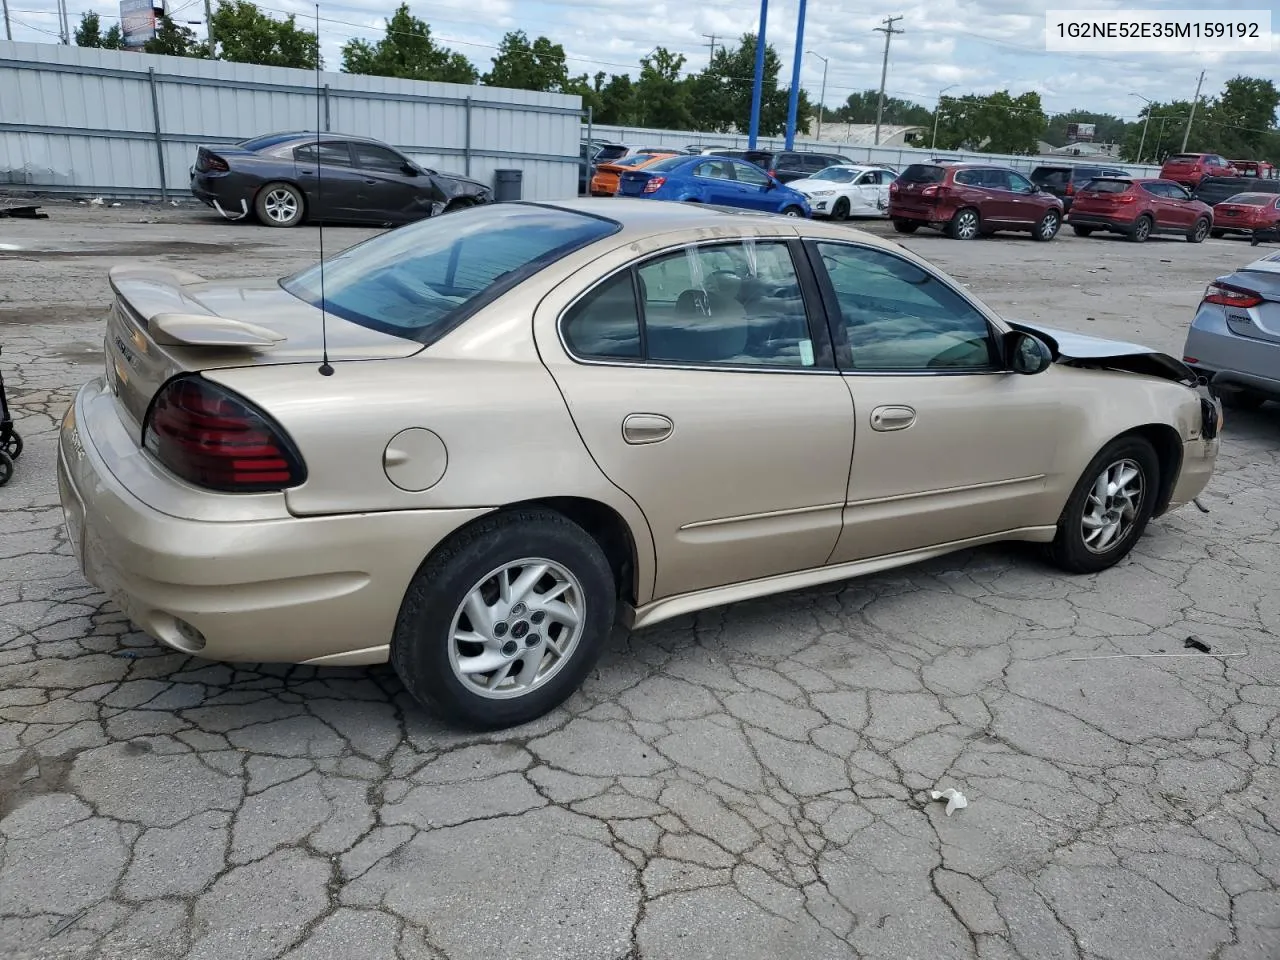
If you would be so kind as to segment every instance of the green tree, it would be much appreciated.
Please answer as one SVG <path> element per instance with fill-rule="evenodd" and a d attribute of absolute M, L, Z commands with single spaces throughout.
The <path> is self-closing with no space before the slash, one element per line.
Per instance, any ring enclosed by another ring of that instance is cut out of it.
<path fill-rule="evenodd" d="M 487 86 L 547 92 L 564 92 L 569 83 L 564 48 L 559 44 L 554 44 L 544 36 L 539 36 L 531 43 L 523 30 L 506 33 L 500 44 L 498 54 L 492 59 L 492 69 L 481 80 Z"/>
<path fill-rule="evenodd" d="M 111 49 L 124 49 L 123 36 L 119 24 L 114 24 L 103 33 L 100 27 L 100 18 L 93 10 L 82 14 L 80 24 L 74 35 L 75 44 L 81 47 Z"/>
<path fill-rule="evenodd" d="M 1215 152 L 1226 154 L 1229 158 L 1254 159 L 1263 155 L 1269 140 L 1277 131 L 1276 109 L 1280 106 L 1280 93 L 1272 80 L 1237 76 L 1225 83 L 1224 92 L 1212 103 L 1205 106 L 1203 116 L 1209 129 L 1205 133 L 1215 145 Z"/>
<path fill-rule="evenodd" d="M 451 83 L 472 84 L 478 80 L 478 72 L 465 56 L 437 43 L 432 39 L 429 24 L 411 14 L 407 3 L 401 3 L 394 14 L 386 23 L 386 35 L 375 44 L 357 38 L 342 46 L 343 60 L 342 68 L 344 72 Z"/>
<path fill-rule="evenodd" d="M 1028 92 L 1013 98 L 1007 90 L 984 96 L 971 94 L 960 97 L 948 97 L 943 101 L 938 129 L 938 145 L 940 149 L 966 149 L 991 153 L 1033 155 L 1037 152 L 1039 138 L 1045 129 L 1047 121 L 1038 93 Z"/>
<path fill-rule="evenodd" d="M 254 4 L 245 0 L 220 0 L 212 16 L 212 31 L 216 41 L 218 58 L 229 61 L 274 66 L 314 69 L 319 65 L 319 48 L 316 33 L 297 27 L 294 14 L 278 20 L 264 13 Z"/>
<path fill-rule="evenodd" d="M 689 87 L 680 77 L 685 61 L 684 55 L 675 53 L 659 46 L 653 53 L 640 61 L 641 73 L 635 88 L 638 122 L 647 127 L 674 129 L 689 129 L 693 121 Z"/>
<path fill-rule="evenodd" d="M 721 132 L 749 130 L 756 43 L 755 34 L 747 33 L 741 37 L 738 46 L 718 48 L 709 66 L 689 82 L 690 97 L 695 107 L 697 129 Z M 765 51 L 759 133 L 769 136 L 784 132 L 787 115 L 789 90 L 778 86 L 780 63 L 777 53 L 771 45 L 766 45 Z M 797 116 L 800 127 L 813 111 L 807 94 L 802 90 L 799 97 Z"/>
<path fill-rule="evenodd" d="M 1167 156 L 1180 150 L 1183 133 L 1191 108 L 1190 101 L 1171 101 L 1166 103 L 1156 102 L 1145 104 L 1139 115 L 1138 121 L 1130 124 L 1121 148 L 1121 158 L 1129 162 L 1160 164 Z M 1188 140 L 1188 149 L 1198 149 L 1194 138 L 1196 126 L 1193 126 L 1193 138 Z M 1209 129 L 1202 123 L 1197 126 L 1202 130 Z M 1141 158 L 1138 153 L 1140 145 L 1142 149 Z"/>
<path fill-rule="evenodd" d="M 1131 125 L 1120 118 L 1109 114 L 1098 113 L 1079 109 L 1075 109 L 1064 113 L 1056 114 L 1050 117 L 1042 139 L 1056 146 L 1063 146 L 1068 142 L 1067 127 L 1070 123 L 1094 124 L 1096 128 L 1093 141 L 1100 143 L 1122 143 L 1126 140 Z"/>
<path fill-rule="evenodd" d="M 877 115 L 879 90 L 869 89 L 862 92 L 850 94 L 845 103 L 835 110 L 826 112 L 826 120 L 853 124 L 875 124 Z M 886 96 L 882 122 L 887 125 L 930 126 L 933 120 L 933 111 L 909 100 Z"/>
<path fill-rule="evenodd" d="M 161 16 L 157 22 L 155 36 L 144 44 L 144 52 L 152 54 L 191 57 L 207 57 L 205 45 L 197 42 L 194 32 L 185 26 L 175 23 L 169 16 Z"/>
<path fill-rule="evenodd" d="M 596 123 L 626 126 L 640 124 L 637 112 L 637 86 L 629 75 L 610 75 L 599 91 L 599 108 L 592 114 Z"/>

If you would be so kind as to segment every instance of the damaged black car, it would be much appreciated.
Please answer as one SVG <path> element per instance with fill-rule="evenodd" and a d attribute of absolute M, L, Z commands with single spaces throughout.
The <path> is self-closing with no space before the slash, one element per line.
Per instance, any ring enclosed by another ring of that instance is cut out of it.
<path fill-rule="evenodd" d="M 232 221 L 253 217 L 272 227 L 293 227 L 305 221 L 341 222 L 386 225 L 402 224 L 494 200 L 492 189 L 477 180 L 424 168 L 392 147 L 372 139 L 339 134 L 296 132 L 263 136 L 225 147 L 200 146 L 191 172 L 191 194 Z"/>

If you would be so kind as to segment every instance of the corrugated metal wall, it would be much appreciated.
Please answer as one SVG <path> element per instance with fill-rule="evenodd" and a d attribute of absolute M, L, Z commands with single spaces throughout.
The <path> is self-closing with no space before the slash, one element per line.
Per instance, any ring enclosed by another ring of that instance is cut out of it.
<path fill-rule="evenodd" d="M 115 196 L 160 195 L 162 156 L 165 189 L 175 196 L 188 195 L 189 173 L 198 143 L 229 143 L 269 132 L 322 129 L 372 137 L 391 143 L 429 167 L 469 175 L 492 185 L 495 169 L 522 169 L 525 199 L 552 199 L 576 196 L 579 160 L 580 98 L 565 95 L 322 72 L 317 96 L 316 74 L 311 71 L 33 43 L 0 42 L 0 183 L 53 192 Z"/>
<path fill-rule="evenodd" d="M 830 141 L 820 141 L 796 138 L 795 149 L 834 153 L 848 158 L 855 163 L 884 164 L 899 170 L 912 163 L 925 162 L 934 156 L 958 160 L 969 160 L 987 163 L 1001 163 L 1025 172 L 1041 165 L 1062 163 L 1114 167 L 1126 170 L 1135 176 L 1158 176 L 1160 167 L 1122 163 L 1102 157 L 1035 157 L 922 149 L 909 147 L 870 147 Z M 590 135 L 594 138 L 614 141 L 636 146 L 668 146 L 680 149 L 690 146 L 746 148 L 748 140 L 746 135 L 659 130 L 629 127 L 591 125 Z M 782 137 L 759 137 L 756 148 L 764 150 L 782 150 L 785 142 Z M 586 137 L 588 128 L 584 123 L 581 133 Z"/>

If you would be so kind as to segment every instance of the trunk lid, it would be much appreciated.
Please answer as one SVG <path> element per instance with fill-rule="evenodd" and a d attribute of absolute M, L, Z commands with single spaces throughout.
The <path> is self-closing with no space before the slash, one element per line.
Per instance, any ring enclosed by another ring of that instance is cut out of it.
<path fill-rule="evenodd" d="M 654 175 L 645 171 L 628 171 L 620 174 L 619 181 L 618 194 L 625 196 L 639 196 L 643 194 L 645 187 Z"/>
<path fill-rule="evenodd" d="M 215 368 L 288 363 L 319 363 L 324 352 L 320 310 L 282 290 L 275 278 L 247 281 L 210 282 L 194 274 L 160 267 L 119 266 L 110 270 L 110 281 L 115 297 L 107 317 L 104 347 L 106 378 L 124 420 L 138 435 L 152 399 L 162 385 L 177 374 Z M 326 325 L 331 360 L 362 360 L 411 356 L 423 348 L 419 343 L 362 327 L 329 314 Z"/>

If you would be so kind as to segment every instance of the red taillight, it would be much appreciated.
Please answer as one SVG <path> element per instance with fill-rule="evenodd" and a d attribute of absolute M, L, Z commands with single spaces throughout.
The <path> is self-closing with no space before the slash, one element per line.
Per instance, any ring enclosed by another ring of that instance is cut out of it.
<path fill-rule="evenodd" d="M 1253 291 L 1214 283 L 1207 287 L 1202 302 L 1240 308 L 1249 308 L 1261 305 L 1264 301 L 1260 295 Z"/>
<path fill-rule="evenodd" d="M 144 446 L 160 463 L 179 477 L 202 488 L 227 492 L 256 492 L 277 491 L 300 484 L 306 478 L 302 460 L 286 435 L 266 415 L 230 391 L 198 376 L 183 376 L 170 381 L 157 394 L 145 419 Z"/>
<path fill-rule="evenodd" d="M 661 176 L 652 176 L 646 183 L 643 189 L 643 193 L 648 194 L 654 193 L 662 187 L 666 183 L 666 178 Z"/>
<path fill-rule="evenodd" d="M 900 190 L 899 184 L 895 181 L 889 185 L 889 194 L 894 195 L 898 194 Z"/>
<path fill-rule="evenodd" d="M 922 197 L 935 197 L 939 195 L 940 191 L 939 185 L 934 184 L 926 186 L 919 192 Z"/>
<path fill-rule="evenodd" d="M 1068 182 L 1066 186 L 1065 194 L 1068 196 L 1073 196 L 1075 193 L 1074 182 Z"/>
<path fill-rule="evenodd" d="M 208 170 L 219 172 L 228 172 L 230 168 L 226 160 L 214 154 L 206 154 L 206 165 Z"/>

